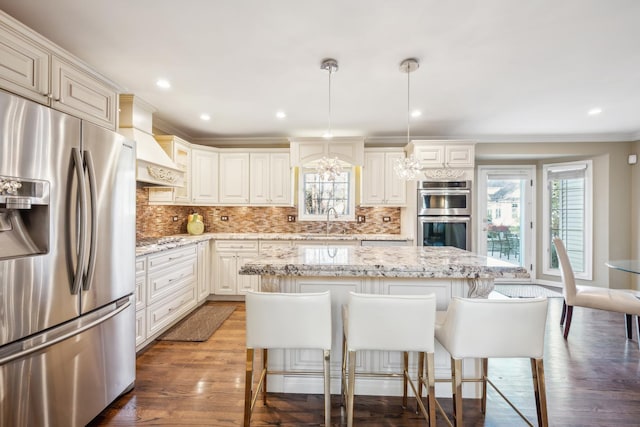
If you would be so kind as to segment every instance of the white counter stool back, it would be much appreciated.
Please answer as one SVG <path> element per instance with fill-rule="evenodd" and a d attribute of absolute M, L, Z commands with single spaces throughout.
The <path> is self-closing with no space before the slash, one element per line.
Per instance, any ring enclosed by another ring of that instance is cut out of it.
<path fill-rule="evenodd" d="M 436 305 L 436 294 L 422 295 L 384 295 L 362 294 L 350 292 L 348 305 L 343 306 L 343 325 L 342 388 L 347 408 L 347 427 L 353 426 L 355 375 L 365 375 L 369 373 L 356 373 L 356 352 L 370 350 L 395 351 L 403 352 L 403 370 L 401 374 L 374 374 L 378 376 L 385 375 L 403 376 L 403 407 L 407 407 L 407 382 L 417 397 L 418 406 L 431 426 L 435 426 L 434 357 L 434 336 Z M 419 353 L 418 372 L 418 391 L 408 373 L 408 352 L 415 352 Z M 428 411 L 422 402 L 421 395 L 424 374 L 425 354 L 427 363 Z"/>
<path fill-rule="evenodd" d="M 323 366 L 325 410 L 325 425 L 330 427 L 330 353 L 332 341 L 332 329 L 331 304 L 330 291 L 319 293 L 274 293 L 248 292 L 245 297 L 246 311 L 246 368 L 245 391 L 244 426 L 248 427 L 258 394 L 262 387 L 263 401 L 266 406 L 267 374 L 280 372 L 268 371 L 268 349 L 323 349 Z M 258 383 L 253 392 L 253 373 L 254 349 L 263 349 L 262 368 Z"/>
<path fill-rule="evenodd" d="M 548 303 L 546 298 L 514 299 L 470 299 L 453 297 L 443 320 L 436 325 L 435 337 L 451 355 L 452 375 L 453 407 L 456 426 L 463 426 L 462 393 L 462 360 L 466 358 L 482 358 L 481 378 L 463 380 L 482 382 L 482 413 L 486 411 L 486 387 L 487 381 L 528 424 L 532 425 L 526 418 L 487 377 L 488 358 L 530 358 L 538 422 L 539 426 L 548 426 L 543 361 L 545 329 Z"/>

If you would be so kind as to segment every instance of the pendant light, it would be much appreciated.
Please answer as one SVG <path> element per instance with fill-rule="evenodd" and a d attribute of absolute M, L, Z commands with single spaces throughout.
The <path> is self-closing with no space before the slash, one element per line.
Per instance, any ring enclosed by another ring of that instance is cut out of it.
<path fill-rule="evenodd" d="M 422 173 L 422 169 L 419 160 L 412 155 L 403 159 L 397 159 L 397 160 L 394 166 L 394 170 L 399 178 L 405 180 L 416 180 Z M 410 74 L 419 68 L 419 63 L 417 59 L 413 58 L 409 58 L 402 61 L 400 65 L 400 70 L 407 74 L 407 144 L 410 144 L 410 126 L 411 122 L 410 99 Z"/>
<path fill-rule="evenodd" d="M 330 139 L 333 137 L 332 131 L 331 112 L 331 82 L 332 74 L 338 71 L 338 61 L 332 58 L 326 58 L 321 63 L 321 69 L 328 71 L 328 126 L 326 131 L 323 135 L 323 138 Z M 341 174 L 341 168 L 338 158 L 331 158 L 323 157 L 318 163 L 316 170 L 323 180 L 330 181 L 334 181 Z"/>

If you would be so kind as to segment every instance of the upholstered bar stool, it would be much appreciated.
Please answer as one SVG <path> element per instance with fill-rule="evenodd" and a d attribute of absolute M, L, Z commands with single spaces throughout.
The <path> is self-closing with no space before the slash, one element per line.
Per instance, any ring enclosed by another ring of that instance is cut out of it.
<path fill-rule="evenodd" d="M 403 407 L 407 407 L 407 384 L 409 384 L 417 398 L 418 406 L 431 426 L 435 426 L 434 357 L 434 335 L 436 304 L 435 294 L 423 295 L 384 295 L 362 294 L 350 292 L 348 305 L 343 306 L 343 322 L 342 389 L 347 408 L 347 426 L 351 427 L 353 423 L 355 375 L 403 376 Z M 356 352 L 368 350 L 398 351 L 403 353 L 403 364 L 402 373 L 379 374 L 355 372 L 356 366 Z M 418 372 L 418 391 L 410 377 L 408 370 L 409 351 L 419 353 Z M 424 406 L 421 395 L 423 377 L 428 390 L 428 410 Z M 427 373 L 426 378 L 423 372 L 426 357 Z"/>
<path fill-rule="evenodd" d="M 250 292 L 246 294 L 246 364 L 244 426 L 249 427 L 251 415 L 261 388 L 263 392 L 263 401 L 266 406 L 267 378 L 268 373 L 283 373 L 268 370 L 268 349 L 319 349 L 323 351 L 323 362 L 325 417 L 325 425 L 330 427 L 330 353 L 332 341 L 331 312 L 331 304 L 330 291 L 320 293 L 272 293 Z M 262 366 L 260 376 L 254 392 L 253 383 L 254 349 L 263 349 Z M 297 374 L 320 373 L 318 372 L 296 372 Z"/>
<path fill-rule="evenodd" d="M 482 382 L 482 413 L 486 411 L 486 386 L 488 382 L 524 420 L 529 425 L 533 425 L 526 418 L 488 378 L 488 358 L 530 358 L 538 422 L 538 426 L 548 426 L 543 361 L 545 328 L 547 312 L 547 298 L 517 299 L 469 299 L 454 297 L 450 303 L 444 319 L 435 326 L 435 337 L 451 355 L 453 403 L 455 426 L 463 426 L 462 389 L 462 360 L 466 358 L 481 358 L 481 378 L 463 380 Z"/>

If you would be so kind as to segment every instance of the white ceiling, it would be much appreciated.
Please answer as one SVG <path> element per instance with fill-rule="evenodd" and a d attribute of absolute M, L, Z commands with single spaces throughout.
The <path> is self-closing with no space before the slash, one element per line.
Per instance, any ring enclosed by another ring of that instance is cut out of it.
<path fill-rule="evenodd" d="M 361 135 L 370 141 L 405 140 L 407 131 L 407 76 L 398 69 L 401 61 L 409 56 L 419 58 L 421 68 L 411 75 L 411 105 L 424 113 L 410 124 L 412 138 L 469 138 L 481 141 L 595 141 L 640 139 L 640 0 L 455 0 L 322 0 L 91 0 L 0 0 L 0 8 L 93 66 L 127 92 L 134 93 L 157 108 L 156 118 L 193 139 L 319 136 L 326 130 L 328 119 L 328 73 L 320 68 L 321 60 L 330 56 L 339 62 L 339 71 L 332 77 L 332 124 L 334 136 Z M 162 91 L 154 83 L 160 77 L 170 80 L 172 87 Z M 284 121 L 275 118 L 276 110 L 285 110 L 288 116 Z M 603 113 L 590 117 L 586 111 L 598 106 Z M 212 116 L 208 123 L 198 119 L 204 111 Z"/>

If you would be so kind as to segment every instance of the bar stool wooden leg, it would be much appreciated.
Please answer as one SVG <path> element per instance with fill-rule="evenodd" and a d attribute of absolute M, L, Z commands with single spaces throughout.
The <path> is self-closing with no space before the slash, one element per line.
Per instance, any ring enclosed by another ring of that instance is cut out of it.
<path fill-rule="evenodd" d="M 464 425 L 463 420 L 462 393 L 462 359 L 452 359 L 452 370 L 453 376 L 452 380 L 453 388 L 453 393 L 455 424 L 456 427 L 461 427 Z"/>
<path fill-rule="evenodd" d="M 567 309 L 566 300 L 563 300 L 563 305 L 560 322 L 560 325 L 563 325 L 564 323 Z"/>
<path fill-rule="evenodd" d="M 263 403 L 266 407 L 267 403 L 267 380 L 268 376 L 266 375 L 268 363 L 268 349 L 263 349 L 263 372 L 265 372 L 262 389 L 263 395 Z"/>
<path fill-rule="evenodd" d="M 427 368 L 428 390 L 428 404 L 429 422 L 429 426 L 434 427 L 436 426 L 436 412 L 435 389 L 435 370 L 434 353 L 427 353 Z"/>
<path fill-rule="evenodd" d="M 345 335 L 343 333 L 342 350 L 342 360 L 341 391 L 341 403 L 343 407 L 346 407 L 346 394 L 347 390 L 346 386 L 347 378 L 347 343 Z"/>
<path fill-rule="evenodd" d="M 422 390 L 424 374 L 425 354 L 424 352 L 419 352 L 418 357 L 419 358 L 418 363 L 418 391 L 417 400 L 422 400 Z M 416 404 L 416 413 L 420 413 L 420 408 L 418 404 Z"/>
<path fill-rule="evenodd" d="M 626 332 L 627 339 L 631 340 L 633 337 L 632 328 L 633 320 L 633 316 L 630 314 L 625 314 L 625 318 Z"/>
<path fill-rule="evenodd" d="M 325 426 L 330 427 L 331 423 L 331 405 L 330 382 L 330 350 L 324 350 L 324 392 L 325 414 Z"/>
<path fill-rule="evenodd" d="M 253 370 L 253 366 L 254 350 L 247 347 L 246 354 L 246 362 L 245 385 L 245 392 L 244 415 L 244 427 L 250 427 L 250 422 L 252 407 L 252 398 Z"/>
<path fill-rule="evenodd" d="M 546 389 L 544 373 L 543 358 L 538 359 L 531 359 L 532 372 L 537 414 L 538 418 L 538 425 L 542 427 L 548 427 L 548 419 L 546 401 Z"/>
<path fill-rule="evenodd" d="M 408 359 L 409 355 L 408 352 L 403 352 L 403 392 L 402 409 L 406 409 L 407 405 L 408 395 L 408 380 L 407 378 L 409 374 L 408 373 Z"/>
<path fill-rule="evenodd" d="M 486 413 L 487 386 L 488 370 L 488 359 L 484 357 L 481 361 L 481 374 L 482 382 L 481 411 L 483 414 Z"/>
<path fill-rule="evenodd" d="M 356 352 L 351 350 L 348 355 L 348 361 L 349 365 L 348 372 L 347 399 L 347 427 L 353 427 L 354 398 L 355 378 Z"/>

